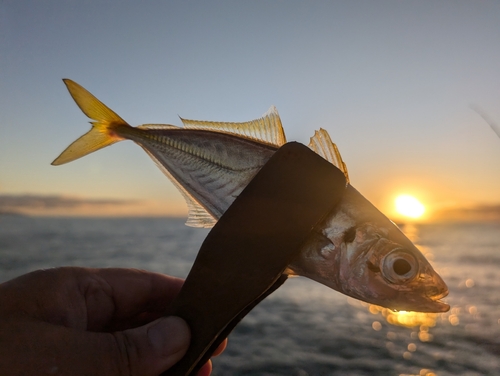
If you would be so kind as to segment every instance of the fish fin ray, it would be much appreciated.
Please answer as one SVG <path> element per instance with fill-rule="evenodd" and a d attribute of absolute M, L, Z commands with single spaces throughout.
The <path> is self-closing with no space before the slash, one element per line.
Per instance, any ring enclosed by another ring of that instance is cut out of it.
<path fill-rule="evenodd" d="M 212 228 L 216 224 L 217 220 L 211 215 L 199 204 L 196 201 L 192 200 L 190 196 L 185 196 L 186 202 L 188 206 L 188 216 L 187 220 L 185 224 L 190 227 L 207 228 Z"/>
<path fill-rule="evenodd" d="M 160 130 L 163 129 L 184 129 L 182 128 L 174 125 L 166 124 L 143 124 L 141 125 L 136 127 L 136 128 L 141 129 L 147 129 L 151 130 L 156 129 Z"/>
<path fill-rule="evenodd" d="M 186 190 L 172 174 L 150 151 L 143 147 L 143 148 L 150 157 L 173 184 L 177 188 L 184 198 L 188 207 L 188 217 L 186 222 L 186 226 L 204 228 L 210 228 L 214 226 L 217 220 Z"/>
<path fill-rule="evenodd" d="M 314 136 L 310 138 L 309 148 L 341 170 L 344 174 L 348 183 L 349 183 L 349 177 L 347 167 L 342 158 L 337 146 L 332 141 L 327 131 L 321 128 L 320 130 L 315 132 Z"/>
<path fill-rule="evenodd" d="M 78 106 L 87 117 L 94 120 L 98 123 L 104 122 L 105 123 L 126 123 L 124 120 L 83 87 L 70 79 L 63 79 L 64 82 L 70 94 Z"/>
<path fill-rule="evenodd" d="M 84 88 L 72 80 L 63 79 L 70 94 L 78 106 L 86 116 L 93 120 L 91 130 L 76 140 L 61 153 L 52 163 L 52 165 L 59 165 L 70 162 L 114 143 L 124 139 L 120 137 L 113 131 L 118 127 L 123 126 L 129 126 L 125 121 Z"/>
<path fill-rule="evenodd" d="M 91 130 L 80 137 L 66 148 L 51 164 L 55 166 L 64 164 L 72 161 L 119 141 L 121 139 L 116 139 L 108 136 L 107 134 L 102 132 L 94 126 Z"/>
<path fill-rule="evenodd" d="M 181 118 L 185 129 L 191 129 L 206 130 L 235 135 L 256 141 L 270 144 L 279 147 L 286 143 L 286 138 L 278 112 L 275 106 L 271 106 L 270 108 L 261 118 L 246 122 L 219 122 L 192 120 Z"/>

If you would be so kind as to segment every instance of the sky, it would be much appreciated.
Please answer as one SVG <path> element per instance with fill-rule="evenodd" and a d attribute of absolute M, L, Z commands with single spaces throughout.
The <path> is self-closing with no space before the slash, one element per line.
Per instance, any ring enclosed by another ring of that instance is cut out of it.
<path fill-rule="evenodd" d="M 185 215 L 186 207 L 181 196 L 140 147 L 127 140 L 63 166 L 49 165 L 67 145 L 89 129 L 88 121 L 70 97 L 61 79 L 67 77 L 81 84 L 132 125 L 163 122 L 181 126 L 179 116 L 192 119 L 226 121 L 246 121 L 260 117 L 272 105 L 277 106 L 288 139 L 307 144 L 316 129 L 325 128 L 339 148 L 348 167 L 352 185 L 387 215 L 393 215 L 393 198 L 402 193 L 414 195 L 427 207 L 430 217 L 500 218 L 500 135 L 500 94 L 500 1 L 179 1 L 157 2 L 107 1 L 45 1 L 1 0 L 0 5 L 0 208 L 49 215 Z"/>

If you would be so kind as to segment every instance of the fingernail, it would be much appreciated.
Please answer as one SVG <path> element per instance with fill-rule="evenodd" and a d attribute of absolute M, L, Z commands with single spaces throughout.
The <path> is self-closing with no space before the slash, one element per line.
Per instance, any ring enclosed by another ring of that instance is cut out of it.
<path fill-rule="evenodd" d="M 160 319 L 148 329 L 148 337 L 153 349 L 163 356 L 168 357 L 174 354 L 182 358 L 189 345 L 190 339 L 190 331 L 186 322 L 178 317 L 173 316 Z M 181 352 L 183 354 L 177 354 Z"/>

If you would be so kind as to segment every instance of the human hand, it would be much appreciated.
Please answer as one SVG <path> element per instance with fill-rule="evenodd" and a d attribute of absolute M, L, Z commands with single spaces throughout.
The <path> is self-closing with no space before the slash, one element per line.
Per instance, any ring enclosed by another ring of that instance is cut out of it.
<path fill-rule="evenodd" d="M 162 317 L 163 312 L 180 290 L 183 281 L 177 278 L 134 269 L 97 269 L 66 267 L 37 271 L 24 275 L 0 285 L 0 369 L 8 375 L 117 375 L 157 375 L 166 370 L 182 358 L 189 346 L 190 332 L 186 323 L 178 317 Z M 211 363 L 207 362 L 197 376 L 208 376 L 211 372 Z M 223 344 L 214 355 L 223 351 Z"/>

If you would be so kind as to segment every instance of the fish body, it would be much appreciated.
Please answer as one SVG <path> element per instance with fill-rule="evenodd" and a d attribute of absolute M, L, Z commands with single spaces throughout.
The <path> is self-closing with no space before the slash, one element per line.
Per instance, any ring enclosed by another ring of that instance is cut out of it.
<path fill-rule="evenodd" d="M 85 114 L 93 120 L 91 130 L 73 143 L 54 161 L 54 165 L 66 163 L 121 140 L 132 140 L 142 147 L 183 194 L 188 205 L 189 212 L 187 225 L 205 227 L 212 227 L 241 192 L 273 154 L 286 140 L 278 113 L 273 107 L 260 119 L 244 123 L 209 122 L 181 119 L 185 127 L 159 124 L 148 124 L 132 127 L 81 86 L 70 80 L 64 80 L 72 97 Z M 348 183 L 343 197 L 333 211 L 314 229 L 295 260 L 287 267 L 286 274 L 305 276 L 345 294 L 367 302 L 398 310 L 430 312 L 443 312 L 449 309 L 448 305 L 439 300 L 449 293 L 446 285 L 413 243 L 388 219 Z M 347 169 L 338 151 L 326 131 L 320 129 L 311 139 L 309 147 L 343 171 L 349 183 Z"/>

